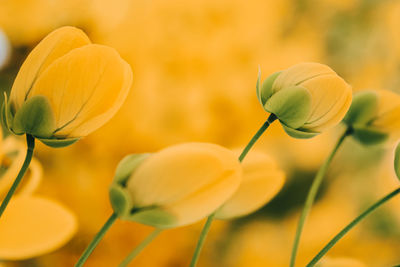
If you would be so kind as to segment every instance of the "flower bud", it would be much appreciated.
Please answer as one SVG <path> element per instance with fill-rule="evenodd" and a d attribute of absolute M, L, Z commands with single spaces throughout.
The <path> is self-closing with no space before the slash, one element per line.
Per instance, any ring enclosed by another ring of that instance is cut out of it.
<path fill-rule="evenodd" d="M 216 218 L 221 219 L 229 219 L 246 215 L 251 213 L 262 207 L 274 197 L 281 189 L 284 183 L 285 177 L 284 173 L 279 168 L 275 160 L 263 152 L 251 151 L 242 162 L 243 172 L 242 181 L 238 189 L 230 199 L 220 208 L 216 211 Z"/>
<path fill-rule="evenodd" d="M 121 219 L 129 220 L 157 227 L 165 228 L 174 227 L 190 224 L 202 219 L 211 214 L 232 196 L 240 184 L 242 175 L 242 168 L 235 154 L 227 149 L 214 144 L 202 143 L 187 143 L 169 147 L 153 154 L 129 155 L 118 166 L 114 181 L 110 188 L 110 200 L 114 210 Z"/>
<path fill-rule="evenodd" d="M 394 165 L 394 169 L 397 177 L 400 181 L 400 143 L 398 143 L 395 150 Z"/>
<path fill-rule="evenodd" d="M 86 35 L 79 29 L 72 27 L 62 27 L 52 32 L 39 43 L 29 55 L 23 64 L 13 84 L 9 101 L 5 100 L 3 108 L 3 120 L 8 129 L 16 134 L 30 134 L 50 146 L 59 147 L 68 145 L 87 135 L 103 125 L 114 116 L 126 98 L 132 82 L 132 72 L 130 67 L 119 55 L 114 49 L 102 45 L 92 44 Z"/>
<path fill-rule="evenodd" d="M 355 94 L 353 102 L 344 120 L 344 121 L 353 131 L 352 136 L 360 142 L 367 145 L 372 144 L 378 144 L 387 141 L 393 142 L 400 138 L 400 96 L 393 92 L 385 90 L 367 90 Z"/>
<path fill-rule="evenodd" d="M 350 106 L 352 98 L 352 91 L 350 86 L 330 68 L 325 65 L 317 63 L 300 63 L 280 72 L 274 73 L 267 78 L 260 88 L 260 81 L 257 82 L 257 93 L 259 101 L 265 110 L 276 115 L 282 124 L 285 131 L 291 136 L 297 138 L 310 138 L 336 125 L 342 120 Z"/>

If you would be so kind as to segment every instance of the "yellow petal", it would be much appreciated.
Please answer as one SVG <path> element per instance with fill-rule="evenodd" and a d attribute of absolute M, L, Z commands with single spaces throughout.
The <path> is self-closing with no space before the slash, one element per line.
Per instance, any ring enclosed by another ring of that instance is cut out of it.
<path fill-rule="evenodd" d="M 332 69 L 325 65 L 318 63 L 307 62 L 309 63 L 300 63 L 293 66 L 283 71 L 282 72 L 275 81 L 273 85 L 273 90 L 276 91 L 280 90 L 283 88 L 295 85 L 299 85 L 308 80 L 319 76 L 331 74 L 336 74 Z"/>
<path fill-rule="evenodd" d="M 279 169 L 275 161 L 265 153 L 255 151 L 251 151 L 246 157 L 242 163 L 243 167 L 243 172 L 242 181 L 238 189 L 235 193 L 216 213 L 216 218 L 223 219 L 228 219 L 246 215 L 251 213 L 262 207 L 274 197 L 281 189 L 284 183 L 285 177 L 284 173 Z"/>
<path fill-rule="evenodd" d="M 133 174 L 128 181 L 127 186 L 133 201 L 134 207 L 161 206 L 172 213 L 177 217 L 179 225 L 189 224 L 201 219 L 210 214 L 220 206 L 235 192 L 239 185 L 241 178 L 241 166 L 235 155 L 230 151 L 218 145 L 203 143 L 189 143 L 185 144 L 177 145 L 165 149 L 151 156 L 143 162 Z"/>
<path fill-rule="evenodd" d="M 342 120 L 350 106 L 352 97 L 352 91 L 350 86 L 339 76 L 330 74 L 331 75 L 323 75 L 306 81 L 301 85 L 308 89 L 312 96 L 312 103 L 311 114 L 303 128 L 319 132 L 337 124 Z M 323 128 L 319 126 L 324 125 Z"/>
<path fill-rule="evenodd" d="M 73 49 L 89 44 L 90 41 L 84 32 L 74 27 L 65 26 L 54 31 L 45 37 L 31 52 L 21 67 L 15 80 L 11 92 L 10 100 L 16 109 L 20 107 L 28 95 L 37 79 L 47 68 L 51 64 L 57 59 Z"/>
<path fill-rule="evenodd" d="M 32 90 L 32 95 L 43 95 L 48 98 L 54 111 L 57 127 L 55 136 L 64 137 L 80 137 L 85 136 L 98 128 L 104 124 L 118 111 L 125 99 L 131 86 L 132 80 L 132 72 L 130 67 L 119 55 L 114 49 L 105 46 L 92 44 L 74 50 L 57 60 L 39 77 Z"/>
<path fill-rule="evenodd" d="M 359 261 L 355 259 L 347 258 L 332 258 L 326 257 L 318 264 L 315 266 L 322 267 L 366 267 L 366 265 Z"/>
<path fill-rule="evenodd" d="M 0 221 L 0 259 L 9 260 L 21 260 L 43 255 L 59 248 L 69 241 L 76 231 L 77 225 L 75 216 L 69 211 L 59 204 L 51 200 L 42 197 L 24 196 L 19 196 L 13 198 L 3 215 Z"/>

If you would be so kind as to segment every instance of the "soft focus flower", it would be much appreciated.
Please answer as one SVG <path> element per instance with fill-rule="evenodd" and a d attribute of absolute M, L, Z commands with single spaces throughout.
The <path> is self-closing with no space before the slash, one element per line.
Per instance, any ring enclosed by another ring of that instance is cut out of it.
<path fill-rule="evenodd" d="M 354 97 L 354 100 L 349 111 L 344 120 L 347 125 L 353 129 L 353 137 L 362 143 L 367 144 L 374 144 L 383 142 L 389 140 L 390 143 L 400 138 L 400 96 L 393 92 L 385 90 L 368 90 L 357 93 Z"/>
<path fill-rule="evenodd" d="M 0 28 L 0 70 L 6 65 L 10 56 L 11 50 L 9 42 L 6 36 Z"/>
<path fill-rule="evenodd" d="M 0 222 L 0 260 L 21 260 L 39 256 L 55 250 L 59 248 L 72 238 L 75 233 L 77 228 L 77 224 L 75 216 L 71 212 L 55 201 L 42 197 L 30 195 L 37 187 L 41 179 L 41 166 L 35 159 L 30 166 L 29 173 L 29 179 L 23 183 L 16 196 L 11 201 Z M 0 199 L 2 199 L 18 172 L 23 162 L 25 147 L 12 136 L 4 140 L 0 139 L 0 145 L 1 167 L 5 169 L 0 179 Z"/>
<path fill-rule="evenodd" d="M 16 134 L 30 134 L 51 146 L 62 146 L 73 142 L 97 129 L 108 121 L 118 110 L 126 98 L 132 82 L 132 72 L 130 67 L 119 55 L 114 49 L 102 45 L 92 44 L 86 35 L 79 29 L 72 27 L 63 27 L 54 31 L 41 41 L 29 55 L 20 70 L 13 84 L 9 102 L 3 106 L 4 120 L 9 129 Z"/>
<path fill-rule="evenodd" d="M 263 152 L 251 151 L 242 162 L 243 172 L 242 181 L 238 189 L 235 193 L 216 213 L 216 218 L 223 219 L 228 219 L 246 215 L 251 213 L 262 207 L 278 193 L 284 184 L 285 174 L 279 168 L 275 160 Z"/>
<path fill-rule="evenodd" d="M 271 75 L 265 80 L 260 88 L 258 81 L 257 92 L 259 100 L 265 110 L 276 115 L 281 122 L 286 132 L 293 137 L 302 138 L 306 138 L 311 137 L 336 125 L 342 120 L 351 104 L 352 96 L 352 91 L 350 86 L 330 68 L 325 65 L 317 63 L 300 63 L 280 72 L 277 72 Z"/>
<path fill-rule="evenodd" d="M 323 259 L 322 259 L 320 263 L 315 266 L 318 267 L 366 267 L 366 265 L 359 261 L 355 259 L 349 258 L 333 258 L 327 257 Z"/>
<path fill-rule="evenodd" d="M 171 146 L 151 155 L 132 155 L 125 158 L 120 164 L 117 170 L 114 184 L 111 186 L 110 193 L 111 202 L 115 211 L 123 218 L 158 227 L 172 227 L 186 225 L 197 221 L 211 214 L 232 196 L 240 184 L 242 175 L 242 168 L 235 154 L 227 149 L 214 144 L 202 143 L 188 143 Z"/>

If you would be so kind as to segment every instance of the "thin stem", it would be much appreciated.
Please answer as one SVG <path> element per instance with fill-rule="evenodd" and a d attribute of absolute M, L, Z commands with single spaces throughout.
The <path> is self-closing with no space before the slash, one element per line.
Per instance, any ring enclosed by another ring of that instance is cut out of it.
<path fill-rule="evenodd" d="M 101 240 L 110 227 L 111 227 L 118 217 L 116 213 L 113 213 L 106 222 L 90 243 L 81 256 L 78 261 L 75 265 L 75 267 L 79 267 L 83 266 L 83 265 L 91 254 Z"/>
<path fill-rule="evenodd" d="M 164 229 L 157 228 L 149 235 L 133 250 L 130 253 L 120 264 L 119 267 L 126 267 L 142 250 L 158 236 L 163 230 Z"/>
<path fill-rule="evenodd" d="M 35 144 L 35 138 L 27 133 L 26 137 L 27 143 L 27 151 L 25 159 L 21 168 L 19 172 L 10 189 L 4 199 L 0 207 L 0 219 L 10 201 L 18 186 L 22 180 L 28 168 L 32 158 Z"/>
<path fill-rule="evenodd" d="M 295 267 L 296 258 L 301 236 L 302 231 L 306 220 L 311 209 L 323 179 L 332 160 L 339 148 L 342 144 L 346 137 L 351 134 L 352 130 L 348 128 L 339 139 L 337 143 L 328 157 L 318 171 L 314 179 L 306 199 L 299 221 L 297 227 L 293 246 L 292 250 L 290 263 L 290 267 Z"/>
<path fill-rule="evenodd" d="M 368 215 L 374 211 L 376 209 L 395 196 L 400 193 L 400 188 L 398 188 L 387 195 L 372 205 L 366 210 L 362 213 L 349 224 L 332 239 L 307 265 L 307 267 L 311 267 L 315 265 L 342 237 L 360 222 Z"/>
<path fill-rule="evenodd" d="M 253 147 L 256 142 L 267 129 L 271 124 L 271 123 L 277 119 L 277 117 L 273 114 L 271 114 L 267 120 L 256 133 L 249 142 L 243 150 L 239 157 L 239 161 L 242 162 L 252 147 Z"/>
<path fill-rule="evenodd" d="M 198 241 L 195 251 L 190 264 L 190 267 L 195 267 L 199 258 L 200 254 L 201 251 L 207 235 L 209 231 L 213 220 L 215 215 L 215 213 L 213 213 L 213 214 L 209 216 L 203 228 Z"/>
<path fill-rule="evenodd" d="M 242 162 L 250 150 L 261 136 L 268 128 L 277 118 L 274 114 L 271 113 L 269 117 L 252 138 L 243 150 L 238 158 L 239 161 Z M 210 228 L 214 218 L 215 214 L 214 212 L 213 214 L 209 216 L 203 228 L 201 233 L 193 256 L 190 265 L 190 267 L 195 267 L 197 263 L 201 250 L 204 244 L 205 240 Z"/>

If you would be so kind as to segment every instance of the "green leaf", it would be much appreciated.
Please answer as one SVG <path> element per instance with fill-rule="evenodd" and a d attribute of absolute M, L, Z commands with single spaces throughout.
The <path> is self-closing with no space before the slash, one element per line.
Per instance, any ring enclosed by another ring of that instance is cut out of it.
<path fill-rule="evenodd" d="M 113 209 L 118 215 L 118 217 L 123 218 L 130 215 L 130 210 L 132 210 L 133 206 L 131 198 L 129 194 L 126 189 L 125 189 L 121 186 L 118 184 L 114 183 L 110 186 L 109 193 L 109 197 L 111 205 Z"/>
<path fill-rule="evenodd" d="M 397 178 L 400 180 L 400 143 L 399 143 L 396 148 L 395 150 L 394 167 Z"/>
<path fill-rule="evenodd" d="M 13 126 L 13 131 L 17 134 L 21 134 L 26 133 L 38 138 L 48 138 L 52 136 L 53 132 L 56 128 L 54 115 L 49 102 L 47 98 L 43 96 L 38 95 L 30 98 L 18 109 L 14 117 Z"/>
<path fill-rule="evenodd" d="M 276 115 L 280 121 L 289 127 L 295 129 L 299 128 L 305 124 L 310 115 L 311 111 L 311 107 L 312 97 L 308 90 L 303 87 L 299 86 L 294 86 L 292 87 L 284 88 L 272 95 L 268 100 L 265 105 L 265 110 Z"/>
<path fill-rule="evenodd" d="M 378 130 L 366 127 L 354 127 L 354 129 L 352 135 L 354 139 L 365 145 L 373 145 L 380 144 L 384 142 L 389 138 L 388 134 L 378 131 Z"/>
<path fill-rule="evenodd" d="M 171 213 L 161 208 L 156 207 L 156 208 L 145 209 L 141 210 L 135 211 L 128 217 L 122 218 L 132 221 L 159 228 L 170 228 L 175 226 L 177 222 L 177 217 Z"/>
<path fill-rule="evenodd" d="M 269 98 L 272 96 L 273 92 L 273 84 L 282 71 L 280 71 L 272 74 L 265 79 L 261 87 L 261 90 L 259 90 L 258 95 L 259 102 L 261 103 L 263 107 Z"/>
<path fill-rule="evenodd" d="M 376 92 L 372 91 L 363 91 L 354 95 L 352 103 L 349 110 L 346 115 L 343 121 L 349 126 L 358 125 L 364 125 L 368 123 L 372 119 L 376 113 L 377 108 L 378 104 L 378 98 Z"/>
<path fill-rule="evenodd" d="M 147 153 L 144 153 L 146 154 L 132 154 L 125 157 L 121 160 L 116 169 L 116 170 L 113 183 L 116 183 L 124 186 L 127 180 L 138 166 L 151 154 Z"/>
<path fill-rule="evenodd" d="M 308 139 L 314 137 L 320 133 L 317 132 L 310 132 L 304 131 L 300 129 L 296 129 L 290 128 L 284 125 L 282 125 L 285 131 L 289 136 L 300 139 Z"/>
<path fill-rule="evenodd" d="M 41 142 L 48 146 L 55 148 L 60 148 L 68 146 L 73 144 L 79 140 L 81 139 L 79 138 L 69 138 L 61 139 L 53 138 L 49 139 L 43 138 L 38 138 Z"/>

